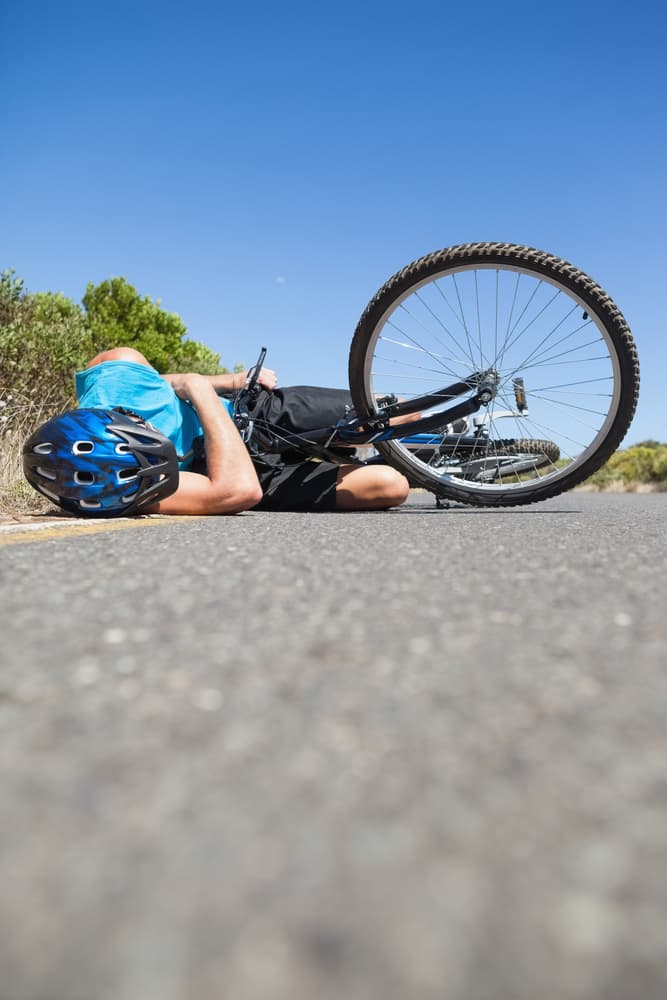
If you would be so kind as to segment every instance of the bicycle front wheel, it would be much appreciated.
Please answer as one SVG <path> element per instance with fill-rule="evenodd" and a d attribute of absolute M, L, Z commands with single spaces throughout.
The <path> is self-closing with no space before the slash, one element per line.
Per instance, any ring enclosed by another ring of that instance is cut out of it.
<path fill-rule="evenodd" d="M 614 302 L 592 279 L 562 259 L 532 248 L 502 243 L 475 243 L 444 249 L 417 260 L 393 276 L 375 295 L 359 321 L 351 346 L 349 362 L 350 388 L 358 415 L 372 418 L 381 412 L 380 398 L 393 395 L 404 400 L 431 393 L 480 371 L 494 370 L 497 378 L 496 394 L 482 413 L 487 458 L 478 453 L 475 476 L 444 428 L 437 459 L 398 439 L 375 445 L 388 463 L 402 471 L 413 484 L 423 486 L 440 496 L 477 505 L 508 506 L 543 500 L 578 485 L 600 467 L 619 445 L 632 420 L 638 398 L 639 368 L 635 345 L 625 320 Z M 509 441 L 517 441 L 516 453 L 527 439 L 547 442 L 553 447 L 539 450 L 548 461 L 497 463 L 497 456 L 509 453 Z M 494 468 L 493 475 L 477 475 L 480 468 Z"/>

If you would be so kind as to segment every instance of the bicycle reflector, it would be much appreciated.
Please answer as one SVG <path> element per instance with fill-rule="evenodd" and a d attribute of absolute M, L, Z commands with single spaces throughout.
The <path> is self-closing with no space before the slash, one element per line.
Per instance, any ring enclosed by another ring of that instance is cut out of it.
<path fill-rule="evenodd" d="M 520 377 L 513 379 L 513 384 L 517 409 L 522 413 L 527 410 L 527 401 L 523 378 Z"/>

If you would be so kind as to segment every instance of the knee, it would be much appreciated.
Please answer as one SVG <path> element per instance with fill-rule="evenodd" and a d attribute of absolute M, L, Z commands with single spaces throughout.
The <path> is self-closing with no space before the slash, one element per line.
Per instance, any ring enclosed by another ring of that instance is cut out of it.
<path fill-rule="evenodd" d="M 408 496 L 410 487 L 407 478 L 396 470 L 388 466 L 378 466 L 375 470 L 377 477 L 376 483 L 377 499 L 385 502 L 389 506 L 396 506 L 404 503 Z"/>
<path fill-rule="evenodd" d="M 85 366 L 89 368 L 107 361 L 130 361 L 151 367 L 150 363 L 142 353 L 133 348 L 120 346 L 99 353 Z"/>
<path fill-rule="evenodd" d="M 359 510 L 382 509 L 402 504 L 408 496 L 409 484 L 406 478 L 390 466 L 378 465 L 363 467 L 353 466 L 341 467 L 338 474 L 338 482 L 336 490 L 336 505 L 338 510 Z"/>

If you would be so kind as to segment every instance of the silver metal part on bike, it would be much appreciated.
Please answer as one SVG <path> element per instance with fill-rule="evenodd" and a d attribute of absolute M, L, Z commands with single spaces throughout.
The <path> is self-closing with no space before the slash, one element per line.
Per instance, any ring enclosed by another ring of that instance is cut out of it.
<path fill-rule="evenodd" d="M 237 427 L 244 443 L 248 444 L 252 436 L 254 427 L 254 421 L 249 418 L 243 421 L 240 427 L 237 421 Z"/>

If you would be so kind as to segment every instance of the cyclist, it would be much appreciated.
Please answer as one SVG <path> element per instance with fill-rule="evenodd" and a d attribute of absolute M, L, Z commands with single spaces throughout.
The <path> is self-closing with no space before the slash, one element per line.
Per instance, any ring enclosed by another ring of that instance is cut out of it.
<path fill-rule="evenodd" d="M 355 466 L 305 460 L 300 454 L 251 456 L 231 418 L 231 403 L 224 397 L 242 386 L 247 373 L 206 376 L 193 373 L 160 375 L 140 352 L 128 347 L 119 347 L 97 354 L 75 378 L 80 409 L 49 422 L 32 435 L 24 448 L 24 469 L 31 484 L 68 510 L 103 513 L 129 512 L 180 514 L 226 514 L 251 509 L 318 511 L 384 509 L 403 503 L 409 491 L 408 481 L 398 472 L 387 465 Z M 263 368 L 259 376 L 260 393 L 249 414 L 254 418 L 263 417 L 287 431 L 299 433 L 336 423 L 352 406 L 350 394 L 343 390 L 308 387 L 277 388 L 276 372 Z M 136 473 L 137 461 L 141 463 L 144 489 L 131 489 L 121 478 Z M 111 456 L 96 465 L 94 443 L 99 440 L 99 455 Z M 197 444 L 203 440 L 206 461 L 197 458 Z M 109 418 L 108 413 L 119 407 L 128 412 Z M 120 425 L 110 434 L 109 419 Z M 104 488 L 99 484 L 105 475 L 110 481 Z M 59 491 L 59 482 L 66 480 L 69 485 Z M 51 447 L 51 460 L 44 449 Z"/>

